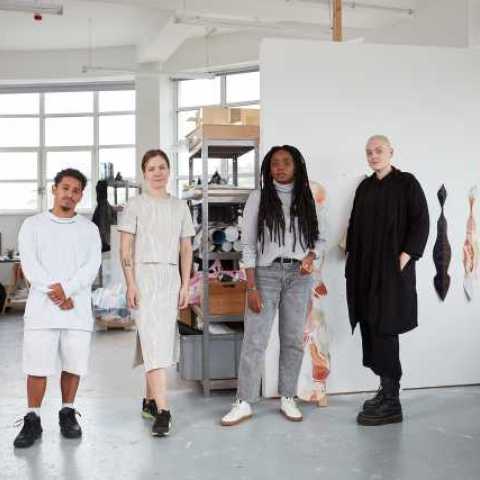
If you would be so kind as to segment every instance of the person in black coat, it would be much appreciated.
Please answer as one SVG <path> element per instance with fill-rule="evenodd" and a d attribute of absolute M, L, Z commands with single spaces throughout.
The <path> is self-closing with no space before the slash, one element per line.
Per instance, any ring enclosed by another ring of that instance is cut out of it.
<path fill-rule="evenodd" d="M 388 137 L 377 135 L 369 139 L 366 146 L 367 161 L 374 173 L 362 181 L 356 191 L 348 229 L 346 247 L 347 257 L 345 271 L 349 317 L 353 332 L 357 324 L 360 325 L 363 353 L 363 364 L 380 377 L 380 387 L 375 397 L 365 402 L 357 418 L 358 423 L 364 425 L 378 425 L 403 421 L 399 393 L 402 370 L 399 355 L 399 335 L 417 327 L 417 301 L 415 263 L 423 255 L 429 232 L 429 217 L 426 199 L 421 186 L 412 174 L 403 172 L 391 165 L 393 151 Z"/>

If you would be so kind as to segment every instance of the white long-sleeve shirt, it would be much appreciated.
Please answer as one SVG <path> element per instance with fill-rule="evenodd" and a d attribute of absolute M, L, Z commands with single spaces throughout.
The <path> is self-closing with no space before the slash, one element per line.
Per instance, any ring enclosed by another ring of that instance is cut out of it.
<path fill-rule="evenodd" d="M 270 241 L 270 233 L 267 227 L 265 233 L 263 253 L 261 243 L 257 241 L 257 223 L 261 194 L 260 190 L 256 190 L 251 193 L 246 203 L 243 213 L 242 239 L 243 263 L 245 268 L 253 268 L 257 266 L 270 266 L 276 257 L 291 258 L 302 260 L 310 250 L 315 252 L 317 260 L 322 258 L 326 245 L 325 228 L 326 230 L 323 207 L 316 206 L 319 233 L 319 237 L 315 245 L 315 249 L 303 249 L 298 238 L 294 250 L 293 247 L 294 242 L 292 232 L 289 232 L 290 218 L 290 210 L 293 184 L 283 185 L 274 182 L 279 197 L 281 201 L 285 220 L 285 244 L 280 246 L 278 242 L 274 240 Z"/>
<path fill-rule="evenodd" d="M 71 218 L 58 218 L 50 212 L 44 212 L 25 219 L 19 234 L 19 250 L 22 269 L 31 286 L 25 311 L 25 329 L 45 329 L 54 328 L 92 331 L 94 324 L 91 302 L 91 287 L 98 272 L 101 262 L 101 242 L 98 228 L 89 220 L 77 214 Z M 61 283 L 67 299 L 72 298 L 75 307 L 70 310 L 62 310 L 47 297 L 50 284 Z"/>

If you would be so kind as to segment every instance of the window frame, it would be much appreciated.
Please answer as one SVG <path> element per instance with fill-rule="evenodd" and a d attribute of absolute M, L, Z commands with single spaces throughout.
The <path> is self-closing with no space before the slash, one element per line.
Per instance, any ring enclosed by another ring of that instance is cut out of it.
<path fill-rule="evenodd" d="M 39 145 L 35 147 L 0 147 L 0 152 L 6 153 L 13 152 L 37 152 L 37 178 L 33 180 L 0 180 L 0 188 L 3 183 L 37 183 L 37 207 L 33 209 L 16 209 L 0 210 L 0 215 L 4 216 L 11 215 L 33 215 L 47 209 L 48 195 L 46 190 L 49 179 L 46 179 L 47 153 L 51 151 L 59 152 L 84 151 L 91 151 L 91 177 L 88 181 L 92 183 L 91 196 L 91 208 L 76 210 L 81 214 L 91 214 L 95 207 L 95 186 L 99 178 L 99 150 L 113 148 L 136 148 L 136 144 L 104 145 L 99 145 L 99 121 L 101 116 L 134 115 L 136 118 L 136 110 L 118 111 L 99 111 L 99 93 L 103 91 L 122 90 L 135 90 L 135 82 L 97 82 L 93 83 L 55 84 L 43 84 L 0 86 L 0 94 L 39 93 L 39 114 L 10 114 L 0 115 L 1 118 L 39 118 Z M 69 117 L 93 117 L 93 144 L 85 146 L 74 145 L 70 146 L 45 146 L 45 134 L 46 118 L 67 118 Z M 45 94 L 57 92 L 75 92 L 77 91 L 88 91 L 93 92 L 93 111 L 89 113 L 71 113 L 45 114 Z"/>
<path fill-rule="evenodd" d="M 238 74 L 258 72 L 260 76 L 260 70 L 258 66 L 237 70 L 233 70 L 215 73 L 220 77 L 220 103 L 215 105 L 208 105 L 211 106 L 230 107 L 235 108 L 247 107 L 251 105 L 261 105 L 261 98 L 252 101 L 227 103 L 227 76 Z M 179 142 L 178 136 L 179 132 L 178 126 L 179 114 L 181 112 L 191 111 L 200 109 L 203 105 L 183 107 L 179 107 L 179 92 L 180 94 L 179 83 L 183 80 L 173 80 L 174 84 L 173 92 L 174 120 L 174 126 L 173 131 L 175 142 L 178 146 Z M 175 174 L 173 183 L 176 193 L 180 198 L 181 194 L 179 188 L 181 181 L 188 180 L 188 175 L 179 175 L 179 154 L 175 151 L 174 158 L 174 170 Z M 254 178 L 254 175 L 244 174 L 238 174 L 238 178 Z"/>

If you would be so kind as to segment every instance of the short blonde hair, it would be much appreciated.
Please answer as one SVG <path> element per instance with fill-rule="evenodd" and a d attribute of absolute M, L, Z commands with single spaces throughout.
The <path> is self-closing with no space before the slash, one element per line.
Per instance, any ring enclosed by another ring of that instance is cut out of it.
<path fill-rule="evenodd" d="M 366 144 L 370 143 L 370 142 L 375 140 L 379 141 L 384 144 L 392 148 L 392 145 L 388 137 L 384 135 L 379 134 L 371 136 L 369 139 L 368 139 Z"/>

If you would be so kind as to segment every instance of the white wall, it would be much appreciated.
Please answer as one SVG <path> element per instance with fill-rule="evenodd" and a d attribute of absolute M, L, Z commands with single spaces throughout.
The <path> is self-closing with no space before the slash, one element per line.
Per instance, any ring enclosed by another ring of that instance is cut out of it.
<path fill-rule="evenodd" d="M 89 64 L 90 58 L 93 65 L 105 67 L 134 69 L 136 65 L 136 49 L 133 45 L 123 47 L 116 47 L 95 49 L 91 53 L 86 49 L 71 50 L 27 51 L 10 51 L 0 50 L 0 83 L 31 82 L 61 81 L 63 82 L 71 80 L 80 81 L 90 81 L 104 77 L 111 77 L 113 72 L 98 72 L 82 73 L 82 67 Z"/>
<path fill-rule="evenodd" d="M 469 42 L 470 47 L 480 47 L 480 0 L 469 0 L 468 7 L 468 20 Z"/>
<path fill-rule="evenodd" d="M 478 118 L 480 107 L 480 55 L 472 50 L 372 45 L 325 44 L 302 41 L 266 40 L 261 48 L 262 151 L 273 145 L 288 143 L 298 146 L 306 157 L 311 178 L 321 181 L 328 190 L 330 244 L 326 272 L 329 294 L 329 322 L 332 338 L 333 369 L 329 388 L 333 391 L 361 390 L 376 387 L 376 378 L 362 367 L 359 335 L 351 336 L 345 300 L 344 261 L 337 246 L 346 226 L 354 189 L 362 174 L 369 173 L 363 151 L 366 139 L 374 133 L 385 133 L 391 137 L 396 147 L 395 165 L 403 170 L 413 172 L 423 185 L 429 204 L 431 220 L 431 231 L 424 258 L 417 265 L 420 328 L 402 336 L 401 351 L 405 373 L 403 386 L 410 387 L 478 383 L 480 379 L 480 290 L 476 301 L 467 303 L 463 291 L 462 247 L 465 236 L 468 189 L 475 184 L 480 184 Z M 443 182 L 447 186 L 448 196 L 446 209 L 452 253 L 450 272 L 452 283 L 445 303 L 439 301 L 432 284 L 435 273 L 432 254 L 439 208 L 436 193 Z"/>

